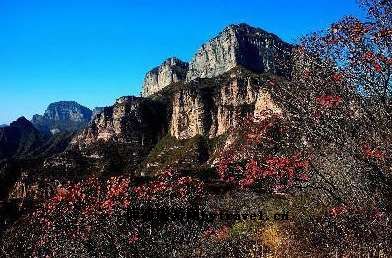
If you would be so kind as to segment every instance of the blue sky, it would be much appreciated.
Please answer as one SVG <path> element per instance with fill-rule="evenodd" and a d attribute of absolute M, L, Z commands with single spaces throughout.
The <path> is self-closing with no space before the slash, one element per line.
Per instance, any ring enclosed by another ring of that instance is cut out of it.
<path fill-rule="evenodd" d="M 61 100 L 74 100 L 83 105 L 90 107 L 111 105 L 117 97 L 128 95 L 139 95 L 145 72 L 157 65 L 166 58 L 172 56 L 188 61 L 200 46 L 204 42 L 211 38 L 229 24 L 244 22 L 274 33 L 289 42 L 295 42 L 301 35 L 324 28 L 344 15 L 364 16 L 354 0 L 284 0 L 232 1 L 200 0 L 196 1 L 178 0 L 157 1 L 140 0 L 0 0 L 0 124 L 7 123 L 23 115 L 29 118 L 36 113 L 43 113 L 49 103 Z"/>

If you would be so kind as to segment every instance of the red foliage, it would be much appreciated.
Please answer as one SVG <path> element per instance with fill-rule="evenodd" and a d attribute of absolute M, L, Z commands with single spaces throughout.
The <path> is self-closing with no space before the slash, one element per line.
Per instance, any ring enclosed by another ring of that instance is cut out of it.
<path fill-rule="evenodd" d="M 52 214 L 72 212 L 72 211 L 80 209 L 85 216 L 92 216 L 93 214 L 106 213 L 111 213 L 114 208 L 127 208 L 130 203 L 130 197 L 128 193 L 129 183 L 129 178 L 121 177 L 113 177 L 102 184 L 97 178 L 92 177 L 73 185 L 64 186 L 58 187 L 56 194 L 45 203 L 42 210 L 37 211 L 36 215 L 42 218 L 46 218 Z"/>
<path fill-rule="evenodd" d="M 376 148 L 372 148 L 367 144 L 366 144 L 362 147 L 362 151 L 365 156 L 365 157 L 369 158 L 373 158 L 379 160 L 383 160 L 385 156 L 383 152 L 380 150 Z"/>
<path fill-rule="evenodd" d="M 333 80 L 337 82 L 341 81 L 343 78 L 344 77 L 342 73 L 335 73 L 332 77 Z"/>
<path fill-rule="evenodd" d="M 175 197 L 187 197 L 192 194 L 200 194 L 203 190 L 203 183 L 199 180 L 188 177 L 182 177 L 174 178 L 172 171 L 167 171 L 158 178 L 158 179 L 154 181 L 134 188 L 133 191 L 138 199 L 145 200 L 154 200 L 165 195 L 169 195 Z"/>
<path fill-rule="evenodd" d="M 378 208 L 374 208 L 371 213 L 370 215 L 371 219 L 375 220 L 380 221 L 384 220 L 386 216 L 385 217 L 385 213 L 383 212 Z"/>
<path fill-rule="evenodd" d="M 139 239 L 140 238 L 138 233 L 134 233 L 130 235 L 128 239 L 128 243 L 131 244 L 135 244 Z"/>
<path fill-rule="evenodd" d="M 332 217 L 334 217 L 344 214 L 348 211 L 345 205 L 341 204 L 341 205 L 336 206 L 332 208 L 331 208 L 329 212 Z"/>
<path fill-rule="evenodd" d="M 221 227 L 216 229 L 213 228 L 209 228 L 203 233 L 204 237 L 208 238 L 212 238 L 218 240 L 224 240 L 228 238 L 230 233 L 229 228 L 229 227 L 225 225 Z"/>
<path fill-rule="evenodd" d="M 303 173 L 308 170 L 308 161 L 303 161 L 297 154 L 289 157 L 272 157 L 265 160 L 260 164 L 256 159 L 248 159 L 243 167 L 238 162 L 236 163 L 231 160 L 224 159 L 223 164 L 220 163 L 218 167 L 219 174 L 222 180 L 229 182 L 234 182 L 245 188 L 254 186 L 258 182 L 266 178 L 273 178 L 277 182 L 274 188 L 276 191 L 279 187 L 279 190 L 286 189 L 292 185 L 294 181 L 305 182 L 309 180 L 309 176 Z M 241 179 L 237 180 L 234 174 L 238 174 L 241 175 Z"/>
<path fill-rule="evenodd" d="M 382 70 L 382 66 L 378 63 L 374 63 L 374 68 L 376 71 L 377 72 L 381 72 Z"/>
<path fill-rule="evenodd" d="M 334 95 L 323 95 L 315 98 L 318 104 L 324 108 L 333 108 L 338 106 L 342 101 L 342 97 Z"/>

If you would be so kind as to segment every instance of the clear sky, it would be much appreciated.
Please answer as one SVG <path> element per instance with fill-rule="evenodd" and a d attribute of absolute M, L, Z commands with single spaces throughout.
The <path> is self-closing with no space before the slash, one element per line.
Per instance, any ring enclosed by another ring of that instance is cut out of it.
<path fill-rule="evenodd" d="M 0 124 L 7 123 L 23 115 L 29 118 L 36 113 L 43 113 L 49 103 L 61 100 L 74 100 L 83 105 L 90 107 L 111 105 L 117 97 L 128 95 L 139 95 L 145 72 L 159 64 L 167 57 L 176 56 L 188 62 L 201 44 L 215 35 L 229 24 L 244 22 L 274 33 L 289 42 L 295 42 L 301 35 L 324 28 L 341 17 L 348 14 L 364 16 L 354 0 L 273 0 L 235 1 L 199 0 L 195 1 L 179 0 L 163 0 L 159 1 L 145 0 L 0 0 Z"/>

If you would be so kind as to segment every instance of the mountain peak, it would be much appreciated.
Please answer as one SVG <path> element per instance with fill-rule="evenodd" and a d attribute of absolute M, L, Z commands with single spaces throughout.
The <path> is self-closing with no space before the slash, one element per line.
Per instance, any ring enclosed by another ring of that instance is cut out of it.
<path fill-rule="evenodd" d="M 228 30 L 262 30 L 262 29 L 254 27 L 246 23 L 240 23 L 236 24 L 231 24 L 226 27 L 225 28 L 223 31 Z"/>
<path fill-rule="evenodd" d="M 190 81 L 199 78 L 209 78 L 216 77 L 225 73 L 236 67 L 241 66 L 251 71 L 259 73 L 269 73 L 285 77 L 289 77 L 291 73 L 290 57 L 292 49 L 292 46 L 282 40 L 277 36 L 262 29 L 251 26 L 245 23 L 231 24 L 226 27 L 216 36 L 201 46 L 189 64 L 175 57 L 171 57 L 167 59 L 160 65 L 149 71 L 146 75 L 143 84 L 142 96 L 147 97 L 161 90 L 171 84 L 180 81 Z"/>
<path fill-rule="evenodd" d="M 10 124 L 11 127 L 26 128 L 33 127 L 32 123 L 27 119 L 23 116 L 21 117 L 20 117 L 15 121 Z"/>
<path fill-rule="evenodd" d="M 186 80 L 189 81 L 198 78 L 210 78 L 218 76 L 238 66 L 242 66 L 250 70 L 258 73 L 262 73 L 266 72 L 281 76 L 288 77 L 291 73 L 291 68 L 289 63 L 292 47 L 290 44 L 285 42 L 275 35 L 258 28 L 256 28 L 244 23 L 234 24 L 228 26 L 215 37 L 203 45 L 194 56 L 189 65 L 189 69 Z"/>
<path fill-rule="evenodd" d="M 81 105 L 75 101 L 60 101 L 49 104 L 46 110 L 43 115 L 33 115 L 32 122 L 37 129 L 42 132 L 47 133 L 51 132 L 72 131 L 76 131 L 80 129 L 85 127 L 90 121 L 92 116 L 92 111 L 88 108 Z"/>

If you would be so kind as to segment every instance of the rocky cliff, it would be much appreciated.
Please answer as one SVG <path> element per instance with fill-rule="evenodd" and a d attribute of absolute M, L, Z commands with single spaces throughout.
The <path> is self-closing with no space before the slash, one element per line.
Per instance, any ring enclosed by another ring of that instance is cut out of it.
<path fill-rule="evenodd" d="M 188 63 L 182 61 L 174 57 L 173 57 L 166 60 L 159 66 L 153 69 L 146 74 L 144 79 L 143 86 L 142 96 L 147 97 L 159 91 L 170 84 L 185 80 L 188 69 Z"/>
<path fill-rule="evenodd" d="M 203 44 L 190 63 L 188 70 L 188 65 L 174 58 L 168 59 L 160 66 L 147 73 L 143 86 L 143 96 L 148 97 L 169 85 L 178 82 L 171 92 L 171 111 L 170 134 L 179 139 L 187 139 L 199 134 L 213 138 L 226 132 L 231 126 L 235 126 L 239 118 L 251 114 L 259 117 L 268 110 L 274 113 L 282 113 L 281 108 L 275 103 L 270 94 L 263 85 L 267 81 L 259 78 L 259 74 L 268 74 L 289 79 L 292 74 L 292 58 L 293 46 L 283 41 L 275 35 L 260 29 L 252 27 L 246 24 L 240 24 L 229 26 L 207 43 Z"/>
<path fill-rule="evenodd" d="M 240 119 L 249 115 L 258 117 L 267 115 L 267 113 L 282 114 L 282 109 L 273 99 L 268 89 L 270 86 L 267 82 L 269 78 L 248 71 L 242 68 L 236 68 L 213 79 L 200 79 L 189 83 L 173 95 L 171 123 L 170 131 L 171 135 L 179 139 L 187 139 L 197 135 L 202 135 L 211 138 L 221 135 L 226 132 L 231 126 L 236 126 Z"/>
<path fill-rule="evenodd" d="M 59 102 L 51 103 L 47 108 L 44 115 L 34 115 L 32 119 L 33 125 L 40 131 L 44 133 L 51 133 L 53 134 L 61 132 L 70 132 L 79 130 L 87 126 L 91 119 L 92 115 L 92 111 L 86 107 L 83 106 L 74 101 L 61 101 Z"/>
<path fill-rule="evenodd" d="M 95 107 L 92 112 L 92 114 L 91 119 L 93 120 L 96 116 L 104 111 L 104 107 Z"/>
<path fill-rule="evenodd" d="M 289 63 L 292 46 L 278 38 L 277 36 L 260 29 L 252 27 L 246 24 L 239 24 L 237 25 L 231 25 L 226 28 L 217 36 L 202 46 L 195 55 L 189 65 L 189 70 L 186 77 L 187 81 L 197 78 L 209 78 L 218 76 L 238 66 L 242 66 L 252 71 L 259 72 L 266 72 L 282 76 L 289 77 L 291 72 L 290 61 Z"/>
<path fill-rule="evenodd" d="M 117 157 L 122 166 L 133 167 L 139 164 L 145 158 L 152 147 L 166 131 L 167 124 L 166 107 L 159 102 L 144 98 L 130 96 L 132 97 L 122 97 L 116 100 L 115 104 L 110 107 L 105 107 L 103 111 L 95 116 L 88 127 L 81 132 L 72 140 L 71 147 L 75 148 L 83 153 L 87 156 L 111 160 Z"/>

